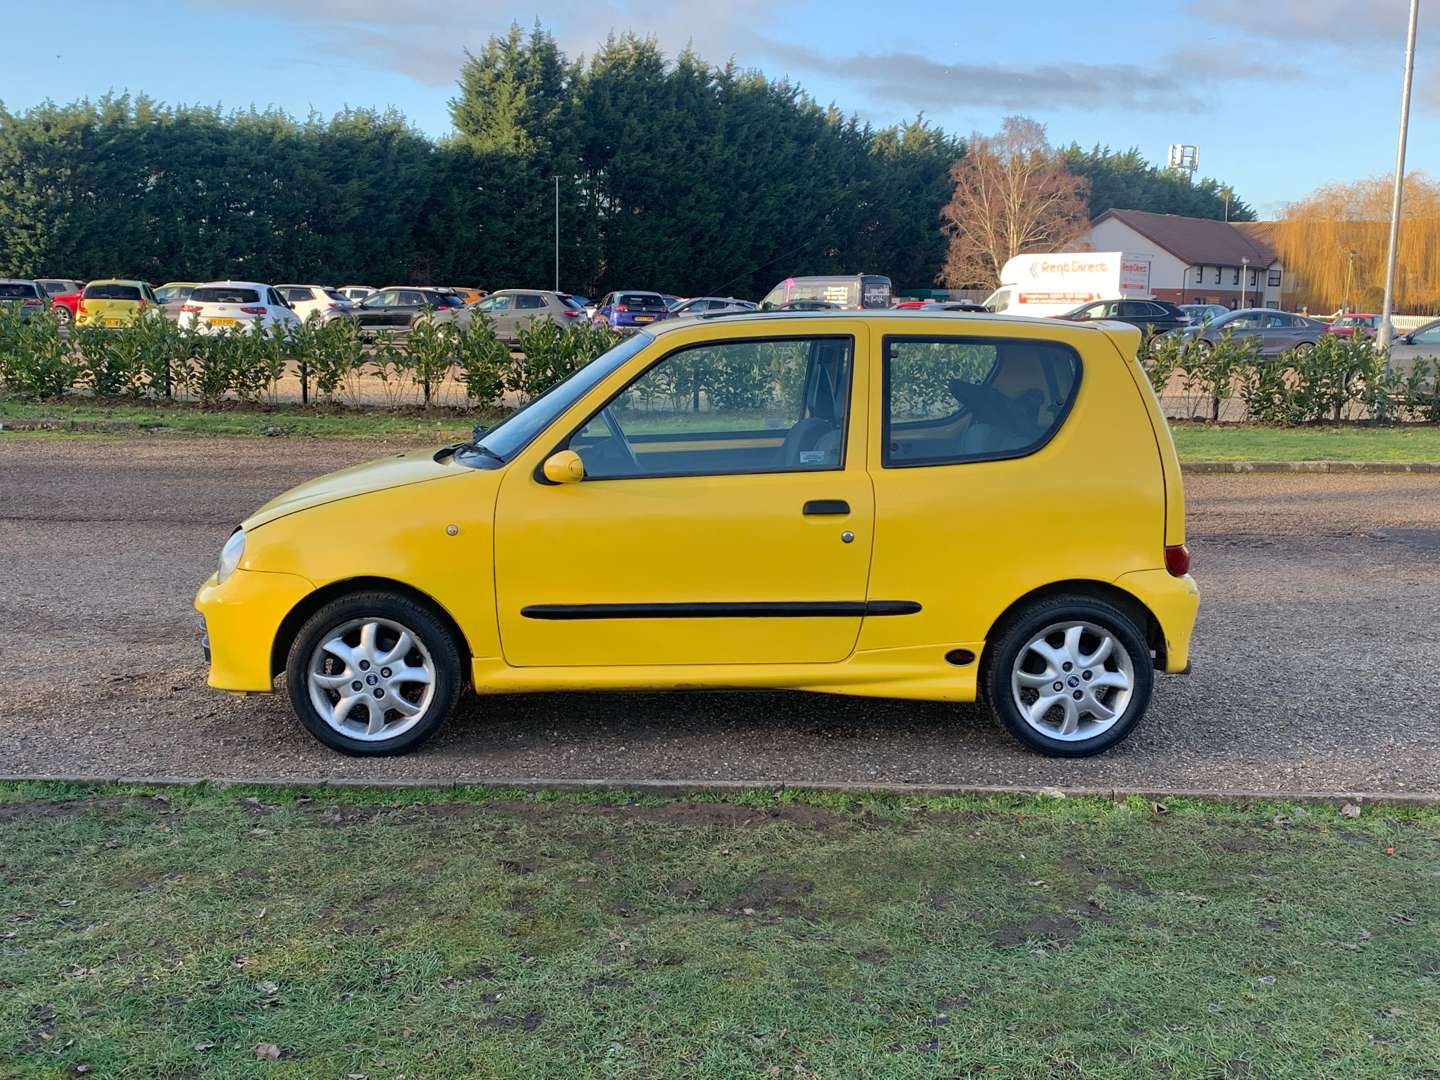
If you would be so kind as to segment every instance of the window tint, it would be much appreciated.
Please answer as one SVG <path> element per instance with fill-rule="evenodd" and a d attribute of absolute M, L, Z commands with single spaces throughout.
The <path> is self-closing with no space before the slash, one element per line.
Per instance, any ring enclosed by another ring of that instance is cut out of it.
<path fill-rule="evenodd" d="M 516 297 L 516 308 L 522 310 L 530 310 L 543 308 L 546 306 L 544 298 L 540 296 L 531 294 L 522 294 Z"/>
<path fill-rule="evenodd" d="M 422 306 L 425 302 L 425 298 L 423 294 L 415 290 L 402 290 L 398 292 L 396 303 L 400 306 L 410 306 L 417 307 Z"/>
<path fill-rule="evenodd" d="M 1153 305 L 1139 301 L 1126 301 L 1119 305 L 1119 313 L 1122 317 L 1141 318 L 1147 318 L 1155 316 L 1157 312 Z"/>
<path fill-rule="evenodd" d="M 288 306 L 273 288 L 267 290 L 267 298 L 266 302 L 269 306 L 276 307 L 284 307 Z M 309 298 L 307 289 L 305 299 Z"/>
<path fill-rule="evenodd" d="M 1411 337 L 1411 343 L 1425 345 L 1440 345 L 1440 322 L 1418 329 Z"/>
<path fill-rule="evenodd" d="M 196 303 L 257 304 L 260 299 L 258 292 L 252 289 L 215 286 L 194 289 L 189 300 Z"/>
<path fill-rule="evenodd" d="M 1078 387 L 1080 367 L 1074 350 L 1057 343 L 984 339 L 885 339 L 884 466 L 891 467 L 946 464 L 1022 455 L 1040 448 L 1060 426 Z"/>
<path fill-rule="evenodd" d="M 290 287 L 279 291 L 292 303 L 308 301 L 312 299 L 312 290 L 307 287 Z"/>
<path fill-rule="evenodd" d="M 342 302 L 348 298 L 332 288 L 324 288 L 323 291 L 326 297 L 332 300 Z"/>
<path fill-rule="evenodd" d="M 511 309 L 512 296 L 497 296 L 488 298 L 479 305 L 482 310 L 489 311 L 507 311 Z"/>
<path fill-rule="evenodd" d="M 852 338 L 818 337 L 716 343 L 679 350 L 664 359 L 623 390 L 573 436 L 568 444 L 583 458 L 587 479 L 822 470 L 842 468 L 850 391 Z"/>
<path fill-rule="evenodd" d="M 38 294 L 36 286 L 28 283 L 0 283 L 0 297 L 9 298 L 36 298 Z"/>
<path fill-rule="evenodd" d="M 663 298 L 654 294 L 627 293 L 619 295 L 616 302 L 630 308 L 636 308 L 662 310 L 666 309 L 666 304 Z"/>
<path fill-rule="evenodd" d="M 137 301 L 143 298 L 138 285 L 112 284 L 95 284 L 87 286 L 83 294 L 83 298 L 89 300 L 122 300 Z"/>
<path fill-rule="evenodd" d="M 1261 328 L 1263 316 L 1259 312 L 1237 316 L 1223 323 L 1222 332 L 1226 330 L 1252 330 Z"/>

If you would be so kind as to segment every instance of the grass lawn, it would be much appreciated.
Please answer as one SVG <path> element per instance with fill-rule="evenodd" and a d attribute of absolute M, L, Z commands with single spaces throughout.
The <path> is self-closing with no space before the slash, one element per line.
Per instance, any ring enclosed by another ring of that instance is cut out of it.
<path fill-rule="evenodd" d="M 1294 428 L 1288 429 L 1233 425 L 1217 427 L 1182 424 L 1171 427 L 1181 460 L 1231 460 L 1280 461 L 1315 460 L 1440 462 L 1440 426 L 1417 425 L 1387 428 L 1336 427 Z"/>
<path fill-rule="evenodd" d="M 443 790 L 303 792 L 293 789 L 168 790 L 8 785 L 0 793 L 0 1075 L 158 1077 L 948 1077 L 1440 1077 L 1440 813 L 1368 808 L 1354 821 L 1330 809 L 1123 804 L 1073 800 L 922 800 L 755 795 L 732 802 Z"/>

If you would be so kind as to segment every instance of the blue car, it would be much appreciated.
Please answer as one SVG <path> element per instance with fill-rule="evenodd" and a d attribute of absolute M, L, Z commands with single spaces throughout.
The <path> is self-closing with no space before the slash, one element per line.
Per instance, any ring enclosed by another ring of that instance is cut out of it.
<path fill-rule="evenodd" d="M 634 330 L 669 317 L 671 313 L 664 297 L 657 292 L 617 291 L 606 295 L 597 306 L 593 318 L 594 323 L 618 331 Z"/>

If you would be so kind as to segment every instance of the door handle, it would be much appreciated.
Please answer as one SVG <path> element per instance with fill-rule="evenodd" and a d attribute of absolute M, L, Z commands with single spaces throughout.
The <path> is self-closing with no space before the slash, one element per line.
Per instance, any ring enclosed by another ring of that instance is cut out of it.
<path fill-rule="evenodd" d="M 804 516 L 829 516 L 846 515 L 850 513 L 850 507 L 847 501 L 841 500 L 811 500 L 804 503 L 803 512 Z"/>

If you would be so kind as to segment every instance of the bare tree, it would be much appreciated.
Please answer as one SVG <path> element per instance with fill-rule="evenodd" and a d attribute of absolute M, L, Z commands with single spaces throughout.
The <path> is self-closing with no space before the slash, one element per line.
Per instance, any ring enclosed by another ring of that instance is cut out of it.
<path fill-rule="evenodd" d="M 940 281 L 949 288 L 996 286 L 1003 263 L 1020 253 L 1058 249 L 1071 242 L 1088 225 L 1088 181 L 1071 173 L 1048 143 L 1044 125 L 1025 117 L 1007 117 L 998 136 L 972 135 L 963 158 L 950 169 L 955 186 L 953 198 L 941 211 L 950 242 Z"/>

